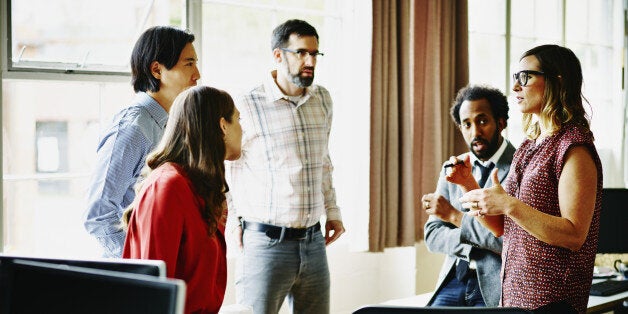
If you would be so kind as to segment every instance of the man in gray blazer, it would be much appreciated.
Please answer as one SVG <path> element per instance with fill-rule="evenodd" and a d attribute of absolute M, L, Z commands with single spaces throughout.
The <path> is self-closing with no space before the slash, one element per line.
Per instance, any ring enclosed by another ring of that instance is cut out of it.
<path fill-rule="evenodd" d="M 435 306 L 498 306 L 501 293 L 501 283 L 500 279 L 502 239 L 495 237 L 474 218 L 466 214 L 458 199 L 464 194 L 457 185 L 447 181 L 446 177 L 454 166 L 448 161 L 443 166 L 435 193 L 427 194 L 422 197 L 422 206 L 430 216 L 425 226 L 425 241 L 429 251 L 446 254 L 446 258 L 440 272 L 435 292 L 428 305 Z M 473 175 L 482 188 L 492 186 L 491 180 L 487 180 L 492 168 L 497 167 L 500 183 L 507 177 L 515 148 L 500 134 L 507 127 L 508 113 L 508 103 L 505 95 L 497 89 L 485 86 L 467 86 L 459 91 L 450 112 L 470 149 L 470 152 L 449 160 L 464 163 L 456 166 L 471 166 Z"/>

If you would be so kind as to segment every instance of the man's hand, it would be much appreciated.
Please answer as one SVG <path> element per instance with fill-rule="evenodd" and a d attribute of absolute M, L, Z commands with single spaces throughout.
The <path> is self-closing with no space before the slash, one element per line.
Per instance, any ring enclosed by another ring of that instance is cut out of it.
<path fill-rule="evenodd" d="M 433 193 L 423 195 L 422 199 L 422 205 L 428 215 L 434 215 L 443 221 L 451 223 L 459 227 L 461 224 L 462 218 L 464 214 L 453 207 L 446 198 L 441 195 Z"/>
<path fill-rule="evenodd" d="M 326 245 L 330 244 L 339 238 L 345 231 L 342 221 L 338 220 L 330 220 L 332 221 L 327 221 L 325 225 L 325 235 Z M 330 232 L 333 231 L 332 235 Z"/>
<path fill-rule="evenodd" d="M 450 157 L 449 162 L 455 166 L 448 167 L 445 178 L 448 182 L 453 183 L 459 185 L 461 189 L 465 192 L 480 188 L 472 173 L 472 166 L 471 166 L 469 153 L 465 153 L 457 157 L 454 156 Z"/>

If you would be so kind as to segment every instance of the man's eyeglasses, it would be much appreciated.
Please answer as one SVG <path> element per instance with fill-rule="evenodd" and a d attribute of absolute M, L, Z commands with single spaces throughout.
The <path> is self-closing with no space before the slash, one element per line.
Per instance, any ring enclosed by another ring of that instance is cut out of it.
<path fill-rule="evenodd" d="M 319 56 L 323 56 L 324 54 L 318 51 L 309 51 L 304 49 L 300 49 L 296 50 L 285 48 L 279 48 L 283 51 L 288 52 L 295 54 L 299 59 L 304 59 L 309 55 L 314 59 L 315 59 Z"/>
<path fill-rule="evenodd" d="M 543 72 L 531 70 L 523 70 L 513 74 L 513 81 L 517 82 L 520 86 L 525 87 L 530 77 L 529 75 L 531 74 L 536 75 L 545 75 L 545 73 Z"/>

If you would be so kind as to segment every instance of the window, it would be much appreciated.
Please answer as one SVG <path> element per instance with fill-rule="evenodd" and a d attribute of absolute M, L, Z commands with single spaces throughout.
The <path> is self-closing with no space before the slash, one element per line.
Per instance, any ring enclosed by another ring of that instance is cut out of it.
<path fill-rule="evenodd" d="M 583 93 L 591 105 L 589 112 L 592 117 L 592 127 L 596 140 L 596 146 L 601 157 L 604 170 L 604 185 L 608 187 L 623 187 L 624 150 L 625 93 L 623 85 L 624 35 L 624 14 L 623 1 L 617 0 L 588 1 L 544 0 L 503 0 L 469 0 L 469 44 L 470 82 L 489 84 L 501 89 L 507 95 L 511 95 L 513 67 L 517 65 L 521 54 L 533 47 L 542 44 L 557 44 L 566 46 L 573 50 L 580 60 L 583 69 L 584 83 Z M 525 138 L 521 125 L 521 115 L 514 101 L 510 99 L 510 108 L 507 137 L 517 147 Z"/>
<path fill-rule="evenodd" d="M 36 164 L 36 173 L 46 173 L 51 174 L 64 172 L 68 172 L 68 145 L 67 122 L 63 121 L 37 121 L 35 125 L 36 129 L 36 140 L 35 144 Z M 54 194 L 52 193 L 68 194 L 68 186 L 67 181 L 61 180 L 55 180 L 52 175 L 48 180 L 41 180 L 38 182 L 39 188 L 39 193 Z"/>
<path fill-rule="evenodd" d="M 9 38 L 10 42 L 9 57 L 9 70 L 51 71 L 71 73 L 125 73 L 129 72 L 128 62 L 135 40 L 145 28 L 158 24 L 181 25 L 183 0 L 110 0 L 106 1 L 38 0 L 9 1 L 10 11 Z"/>
<path fill-rule="evenodd" d="M 321 51 L 326 54 L 318 62 L 316 82 L 330 89 L 335 104 L 330 149 L 336 170 L 334 179 L 339 202 L 347 224 L 358 242 L 366 239 L 368 199 L 360 196 L 368 192 L 370 72 L 370 6 L 358 0 L 340 1 L 323 0 L 293 1 L 269 0 L 265 1 L 139 0 L 106 2 L 102 4 L 69 0 L 0 0 L 3 8 L 7 5 L 11 23 L 11 46 L 2 45 L 2 58 L 9 58 L 2 73 L 2 118 L 3 198 L 0 234 L 2 252 L 51 256 L 100 256 L 99 245 L 83 229 L 85 197 L 99 136 L 117 111 L 130 103 L 134 93 L 127 72 L 132 46 L 140 32 L 153 25 L 180 25 L 185 21 L 196 37 L 195 43 L 202 75 L 200 84 L 215 86 L 235 94 L 260 82 L 272 67 L 270 36 L 273 27 L 289 18 L 301 18 L 310 21 L 317 29 L 321 38 Z M 356 224 L 364 226 L 365 232 L 358 236 Z M 353 240 L 343 236 L 343 241 Z"/>
<path fill-rule="evenodd" d="M 115 112 L 129 103 L 134 94 L 129 79 L 130 52 L 137 36 L 146 28 L 155 25 L 168 25 L 181 26 L 184 0 L 149 0 L 113 1 L 98 3 L 69 0 L 0 0 L 3 14 L 8 14 L 0 29 L 7 30 L 5 36 L 11 44 L 2 46 L 3 69 L 2 76 L 2 117 L 3 199 L 1 220 L 2 226 L 2 247 L 0 251 L 49 256 L 100 256 L 98 245 L 83 229 L 83 212 L 85 208 L 85 195 L 100 130 L 108 124 Z"/>

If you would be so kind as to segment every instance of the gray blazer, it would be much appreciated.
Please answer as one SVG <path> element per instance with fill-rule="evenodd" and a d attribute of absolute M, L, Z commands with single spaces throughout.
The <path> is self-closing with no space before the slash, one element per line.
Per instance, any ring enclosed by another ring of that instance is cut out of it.
<path fill-rule="evenodd" d="M 460 228 L 431 215 L 426 223 L 424 230 L 426 246 L 430 252 L 436 252 L 446 254 L 446 258 L 440 272 L 434 295 L 427 305 L 432 304 L 434 298 L 445 283 L 446 276 L 455 268 L 458 257 L 467 261 L 471 259 L 476 260 L 478 280 L 482 296 L 487 306 L 492 307 L 498 306 L 501 294 L 501 282 L 500 278 L 501 262 L 502 238 L 497 238 L 474 218 L 467 215 L 463 217 Z M 443 168 L 440 175 L 436 192 L 448 199 L 453 207 L 462 211 L 468 211 L 463 209 L 459 200 L 463 193 L 458 185 L 445 181 L 445 169 Z M 499 179 L 502 183 L 507 176 L 515 149 L 508 141 L 506 149 L 496 164 Z M 483 187 L 488 187 L 492 185 L 492 180 L 489 178 Z"/>

